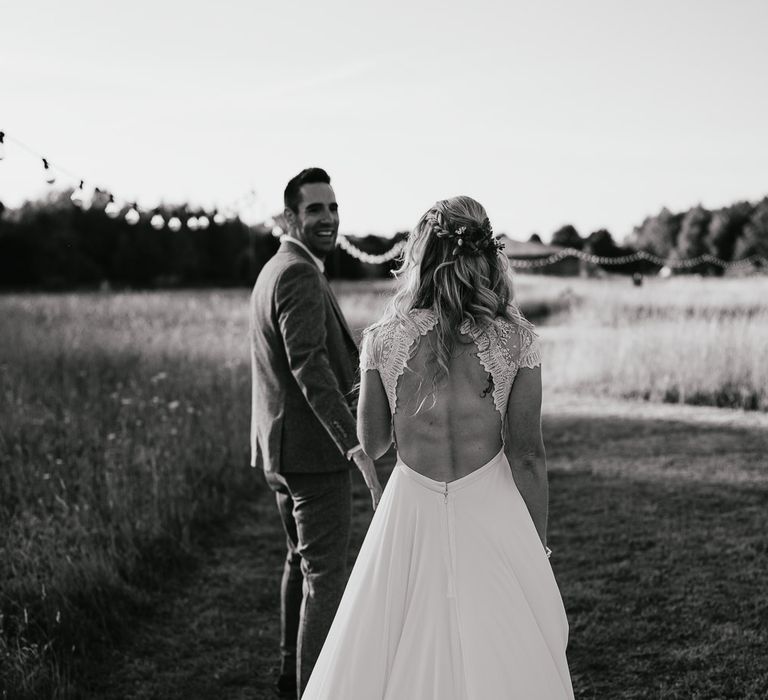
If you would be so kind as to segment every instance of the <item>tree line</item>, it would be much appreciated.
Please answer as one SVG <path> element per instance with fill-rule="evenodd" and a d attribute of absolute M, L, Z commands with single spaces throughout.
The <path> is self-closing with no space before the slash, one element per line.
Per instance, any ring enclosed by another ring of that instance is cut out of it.
<path fill-rule="evenodd" d="M 279 248 L 279 241 L 265 225 L 248 226 L 237 218 L 193 230 L 184 226 L 175 232 L 166 226 L 159 230 L 153 229 L 147 216 L 131 226 L 122 215 L 112 218 L 105 216 L 103 205 L 82 210 L 72 204 L 70 191 L 52 193 L 43 200 L 29 201 L 16 209 L 5 209 L 0 203 L 0 289 L 60 289 L 109 287 L 114 288 L 147 288 L 213 286 L 251 286 L 263 266 Z M 330 276 L 350 279 L 387 276 L 395 263 L 367 266 L 338 247 L 326 262 Z M 372 255 L 384 252 L 408 233 L 400 232 L 394 240 L 370 236 L 352 240 L 356 246 Z M 162 206 L 155 210 L 167 220 L 172 216 L 196 216 L 202 213 L 185 206 Z"/>
<path fill-rule="evenodd" d="M 0 203 L 0 287 L 7 289 L 56 289 L 91 288 L 107 285 L 118 288 L 147 288 L 185 286 L 251 286 L 266 261 L 274 254 L 280 243 L 265 225 L 249 226 L 236 219 L 202 229 L 154 230 L 146 216 L 132 226 L 121 216 L 109 219 L 100 206 L 82 210 L 72 204 L 69 191 L 52 193 L 45 199 L 27 202 L 15 209 L 5 209 Z M 667 259 L 684 259 L 708 253 L 729 261 L 756 254 L 768 257 L 768 196 L 757 203 L 741 202 L 711 211 L 699 205 L 686 212 L 673 213 L 666 209 L 645 219 L 621 245 L 616 242 L 610 232 L 603 228 L 583 237 L 571 224 L 562 227 L 553 233 L 551 244 L 575 248 L 600 256 L 618 257 L 641 249 Z M 327 261 L 329 276 L 351 279 L 388 277 L 396 261 L 375 265 L 364 264 L 338 247 Z M 408 233 L 402 230 L 393 238 L 369 236 L 350 239 L 359 249 L 372 254 L 383 253 Z M 166 220 L 173 215 L 199 215 L 187 206 L 159 207 L 158 211 Z M 691 271 L 717 275 L 722 269 L 705 263 Z M 611 269 L 617 272 L 637 272 L 638 263 Z M 530 240 L 541 240 L 535 233 Z"/>
<path fill-rule="evenodd" d="M 698 204 L 687 211 L 675 213 L 664 207 L 657 215 L 647 217 L 640 225 L 635 227 L 623 245 L 618 245 L 606 229 L 598 230 L 583 238 L 572 225 L 563 226 L 554 233 L 551 240 L 552 244 L 582 250 L 598 256 L 616 257 L 642 250 L 667 260 L 683 260 L 709 254 L 726 261 L 740 260 L 755 255 L 768 258 L 768 196 L 756 203 L 742 201 L 719 209 L 709 210 Z M 704 274 L 720 274 L 723 268 L 708 263 L 702 263 L 689 271 Z M 537 235 L 533 240 L 541 241 Z"/>

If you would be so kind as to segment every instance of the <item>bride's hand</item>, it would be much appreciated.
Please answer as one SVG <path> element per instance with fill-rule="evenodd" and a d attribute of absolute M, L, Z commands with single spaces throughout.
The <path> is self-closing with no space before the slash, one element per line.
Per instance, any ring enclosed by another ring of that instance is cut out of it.
<path fill-rule="evenodd" d="M 373 508 L 374 512 L 382 495 L 382 488 L 378 478 L 373 460 L 361 450 L 353 454 L 353 459 L 357 467 L 360 471 L 367 486 L 371 494 Z"/>

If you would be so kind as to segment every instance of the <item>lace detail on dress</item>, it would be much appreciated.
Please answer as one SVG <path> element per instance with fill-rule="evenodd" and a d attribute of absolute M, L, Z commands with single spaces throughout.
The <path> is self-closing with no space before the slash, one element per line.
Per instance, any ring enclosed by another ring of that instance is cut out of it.
<path fill-rule="evenodd" d="M 486 371 L 491 375 L 493 386 L 493 396 L 495 408 L 503 417 L 506 413 L 506 408 L 513 381 L 520 367 L 534 367 L 540 364 L 540 354 L 536 335 L 530 330 L 505 319 L 499 319 L 485 328 L 471 325 L 467 320 L 460 326 L 460 332 L 471 337 L 478 350 L 478 358 Z"/>
<path fill-rule="evenodd" d="M 387 395 L 392 415 L 396 413 L 396 389 L 398 380 L 415 351 L 417 339 L 432 330 L 437 322 L 437 316 L 429 309 L 416 309 L 409 314 L 413 325 L 407 325 L 399 321 L 394 321 L 378 328 L 365 332 L 361 349 L 360 366 L 362 371 L 373 369 L 378 370 Z"/>
<path fill-rule="evenodd" d="M 474 326 L 468 321 L 463 322 L 459 329 L 460 333 L 469 336 L 477 348 L 477 355 L 483 367 L 491 376 L 493 384 L 493 397 L 496 410 L 504 417 L 508 399 L 514 379 L 520 367 L 532 368 L 541 364 L 538 336 L 525 326 L 500 318 L 484 328 Z M 379 371 L 388 399 L 392 415 L 396 414 L 396 389 L 398 380 L 415 351 L 417 339 L 432 330 L 438 321 L 434 311 L 418 308 L 409 314 L 414 325 L 406 325 L 398 320 L 364 333 L 360 357 L 361 371 L 375 369 Z"/>
<path fill-rule="evenodd" d="M 518 362 L 519 367 L 529 368 L 533 368 L 541 365 L 541 354 L 537 335 L 532 331 L 526 328 L 519 327 L 519 331 L 521 338 L 521 347 L 520 358 Z"/>
<path fill-rule="evenodd" d="M 374 337 L 370 330 L 364 330 L 360 349 L 359 361 L 361 371 L 372 370 L 378 369 L 379 364 L 377 356 L 377 350 L 374 346 Z"/>

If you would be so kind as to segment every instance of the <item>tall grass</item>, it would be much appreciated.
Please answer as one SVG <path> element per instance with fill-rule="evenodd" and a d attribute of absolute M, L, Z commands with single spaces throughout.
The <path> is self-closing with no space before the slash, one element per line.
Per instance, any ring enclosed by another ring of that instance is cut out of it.
<path fill-rule="evenodd" d="M 544 327 L 541 331 L 545 346 L 546 370 L 544 374 L 547 391 L 575 391 L 657 401 L 708 405 L 753 410 L 768 410 L 768 311 L 753 317 L 736 316 L 709 319 L 695 318 L 682 322 L 671 320 L 646 320 L 631 324 L 586 327 L 575 324 L 562 327 Z"/>
<path fill-rule="evenodd" d="M 757 312 L 768 307 L 768 276 L 721 278 L 705 278 L 694 276 L 679 276 L 668 279 L 646 278 L 641 286 L 634 286 L 628 277 L 614 276 L 596 279 L 518 274 L 515 278 L 517 294 L 524 301 L 534 299 L 546 301 L 567 299 L 580 314 L 606 321 L 613 319 L 634 320 L 655 316 L 683 318 L 734 314 L 743 315 Z"/>
<path fill-rule="evenodd" d="M 641 287 L 633 287 L 623 278 L 608 280 L 569 280 L 545 278 L 533 283 L 526 291 L 556 293 L 559 300 L 568 299 L 567 311 L 555 314 L 540 330 L 545 343 L 547 389 L 575 391 L 678 403 L 702 404 L 752 410 L 768 410 L 768 278 L 709 280 L 688 277 L 669 280 L 650 279 Z"/>
<path fill-rule="evenodd" d="M 261 481 L 247 466 L 250 376 L 247 343 L 247 290 L 236 291 L 0 297 L 0 689 L 13 698 L 66 697 L 72 666 L 123 631 L 151 588 L 183 562 L 197 528 L 228 516 L 238 498 L 249 496 Z M 525 311 L 538 320 L 551 313 L 551 320 L 541 325 L 548 389 L 765 409 L 768 404 L 768 279 L 648 281 L 642 288 L 632 287 L 626 279 L 600 280 L 517 276 L 518 297 Z M 392 284 L 372 285 L 336 285 L 351 326 L 357 331 L 379 315 Z"/>
<path fill-rule="evenodd" d="M 227 516 L 235 499 L 257 482 L 248 467 L 249 369 L 247 363 L 246 294 L 100 295 L 7 297 L 0 300 L 0 629 L 0 686 L 12 697 L 65 697 L 72 662 L 87 657 L 105 640 L 113 639 L 144 599 L 144 591 L 181 563 L 196 526 Z"/>
<path fill-rule="evenodd" d="M 752 410 L 768 410 L 768 277 L 711 279 L 688 276 L 668 279 L 649 278 L 638 288 L 626 277 L 591 279 L 517 274 L 515 278 L 516 296 L 526 315 L 537 323 L 545 346 L 545 379 L 547 392 L 574 392 L 679 403 L 702 404 Z M 379 315 L 393 287 L 392 283 L 380 282 L 373 285 L 338 284 L 345 313 L 358 326 L 364 326 Z"/>

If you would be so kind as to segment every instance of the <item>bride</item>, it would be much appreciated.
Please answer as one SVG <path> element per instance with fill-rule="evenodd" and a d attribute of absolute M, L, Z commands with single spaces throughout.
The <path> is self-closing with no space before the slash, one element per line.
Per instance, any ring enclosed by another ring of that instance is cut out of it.
<path fill-rule="evenodd" d="M 395 273 L 402 283 L 381 320 L 363 332 L 358 434 L 366 454 L 377 459 L 395 442 L 398 458 L 369 527 L 331 627 L 302 698 L 306 700 L 551 700 L 574 698 L 565 653 L 569 626 L 549 561 L 546 543 L 548 488 L 540 422 L 541 374 L 538 339 L 514 303 L 506 257 L 500 251 L 483 206 L 463 195 L 437 203 L 423 215 L 408 239 L 401 268 Z"/>

